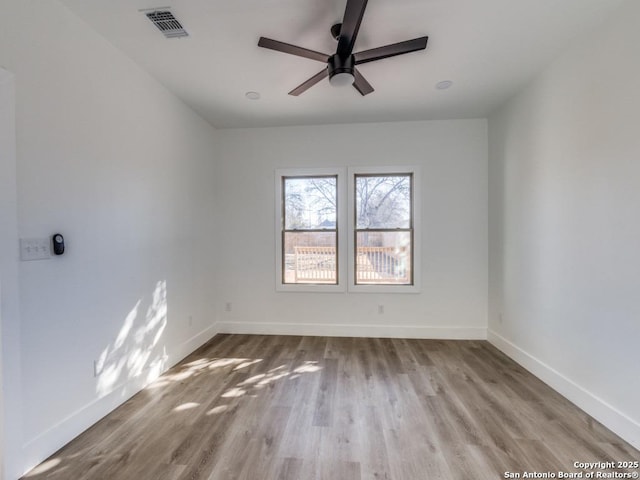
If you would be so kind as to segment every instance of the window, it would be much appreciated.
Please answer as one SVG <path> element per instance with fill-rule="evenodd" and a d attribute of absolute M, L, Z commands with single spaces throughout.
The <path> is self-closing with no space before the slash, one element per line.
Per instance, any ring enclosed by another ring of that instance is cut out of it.
<path fill-rule="evenodd" d="M 282 284 L 338 284 L 337 229 L 337 176 L 333 176 L 282 177 L 283 212 L 284 226 L 283 231 Z"/>
<path fill-rule="evenodd" d="M 284 169 L 276 171 L 276 209 L 278 213 L 276 221 L 276 253 L 277 289 L 284 291 L 344 291 L 346 271 L 342 261 L 347 255 L 340 238 L 344 214 L 339 212 L 346 197 L 343 185 L 344 171 L 339 169 Z"/>
<path fill-rule="evenodd" d="M 354 259 L 355 285 L 413 285 L 413 219 L 412 204 L 413 176 L 410 172 L 400 174 L 355 174 L 354 185 Z"/>
<path fill-rule="evenodd" d="M 417 183 L 416 168 L 400 168 L 388 169 L 376 167 L 345 169 L 284 169 L 276 171 L 276 288 L 280 291 L 314 291 L 395 292 L 416 292 L 419 286 L 419 251 L 418 202 L 415 187 Z"/>

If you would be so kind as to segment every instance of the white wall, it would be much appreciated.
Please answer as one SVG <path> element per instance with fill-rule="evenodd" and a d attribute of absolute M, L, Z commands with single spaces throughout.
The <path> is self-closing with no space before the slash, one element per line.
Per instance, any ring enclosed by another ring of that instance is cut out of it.
<path fill-rule="evenodd" d="M 205 283 L 201 273 L 209 265 L 199 259 L 196 250 L 206 243 L 211 246 L 209 215 L 202 214 L 208 210 L 215 135 L 212 129 L 154 80 L 54 0 L 4 3 L 0 24 L 0 63 L 15 74 L 16 96 L 18 231 L 20 237 L 47 237 L 58 231 L 66 236 L 67 252 L 60 258 L 19 264 L 21 340 L 12 357 L 3 359 L 6 368 L 22 365 L 22 392 L 9 392 L 20 399 L 21 409 L 9 413 L 25 420 L 4 434 L 16 451 L 6 457 L 8 479 L 13 479 L 50 454 L 126 398 L 148 379 L 212 336 L 212 322 L 201 299 Z M 94 360 L 99 360 L 100 375 L 94 379 Z"/>
<path fill-rule="evenodd" d="M 638 58 L 637 34 L 640 23 L 640 2 L 631 0 L 600 28 L 581 40 L 489 119 L 490 233 L 490 340 L 587 411 L 640 448 L 640 301 L 640 160 L 640 62 Z"/>
<path fill-rule="evenodd" d="M 3 433 L 17 430 L 20 425 L 20 416 L 13 414 L 13 407 L 20 404 L 20 398 L 14 393 L 20 391 L 19 342 L 19 314 L 17 229 L 16 178 L 15 123 L 14 83 L 13 74 L 0 67 L 0 243 L 0 433 L 0 479 L 4 478 L 4 459 L 12 455 L 14 450 Z"/>
<path fill-rule="evenodd" d="M 216 238 L 218 313 L 219 329 L 230 332 L 296 333 L 334 335 L 442 337 L 451 338 L 486 338 L 487 289 L 487 137 L 485 120 L 454 121 L 225 130 L 220 131 L 219 158 L 215 189 L 219 213 Z M 323 293 L 275 292 L 274 170 L 281 167 L 358 166 L 384 166 L 421 165 L 422 235 L 422 292 L 415 294 Z M 384 314 L 377 314 L 378 304 L 385 305 Z M 226 312 L 224 306 L 231 301 L 232 311 Z"/>

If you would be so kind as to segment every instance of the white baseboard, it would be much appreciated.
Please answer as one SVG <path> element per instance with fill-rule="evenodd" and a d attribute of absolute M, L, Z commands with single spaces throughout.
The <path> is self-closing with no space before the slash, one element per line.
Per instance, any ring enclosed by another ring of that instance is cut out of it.
<path fill-rule="evenodd" d="M 97 398 L 68 416 L 64 419 L 25 443 L 22 449 L 25 468 L 24 473 L 40 463 L 64 445 L 84 431 L 141 390 L 154 379 L 145 374 L 150 370 L 151 366 L 144 373 L 123 383 L 101 398 Z M 174 347 L 164 360 L 162 367 L 157 373 L 163 373 L 209 340 L 218 332 L 215 324 L 200 332 L 184 342 Z"/>
<path fill-rule="evenodd" d="M 434 327 L 391 325 L 356 325 L 336 324 L 282 323 L 250 322 L 238 321 L 217 322 L 217 329 L 219 333 L 225 333 L 279 335 L 297 335 L 320 336 L 347 337 L 392 338 L 450 339 L 485 340 L 487 329 L 483 327 Z"/>
<path fill-rule="evenodd" d="M 554 369 L 495 332 L 488 330 L 488 341 L 497 348 L 573 403 L 636 448 L 640 450 L 640 424 L 636 421 Z"/>

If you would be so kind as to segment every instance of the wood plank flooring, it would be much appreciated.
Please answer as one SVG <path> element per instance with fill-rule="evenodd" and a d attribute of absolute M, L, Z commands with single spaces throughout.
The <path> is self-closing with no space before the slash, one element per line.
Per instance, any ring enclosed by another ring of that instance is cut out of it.
<path fill-rule="evenodd" d="M 26 475 L 24 479 L 107 480 L 403 480 L 426 479 L 461 480 L 506 478 L 505 472 L 576 472 L 574 461 L 599 462 L 640 460 L 640 453 L 484 341 L 455 341 L 243 335 L 219 335 Z"/>

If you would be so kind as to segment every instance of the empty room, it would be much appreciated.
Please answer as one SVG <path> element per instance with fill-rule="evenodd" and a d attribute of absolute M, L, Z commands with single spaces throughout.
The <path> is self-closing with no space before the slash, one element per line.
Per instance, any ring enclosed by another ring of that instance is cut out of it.
<path fill-rule="evenodd" d="M 640 3 L 636 0 L 296 0 L 222 2 L 217 0 L 7 0 L 0 21 L 0 480 L 119 480 L 375 480 L 542 478 L 638 478 L 640 467 Z"/>

